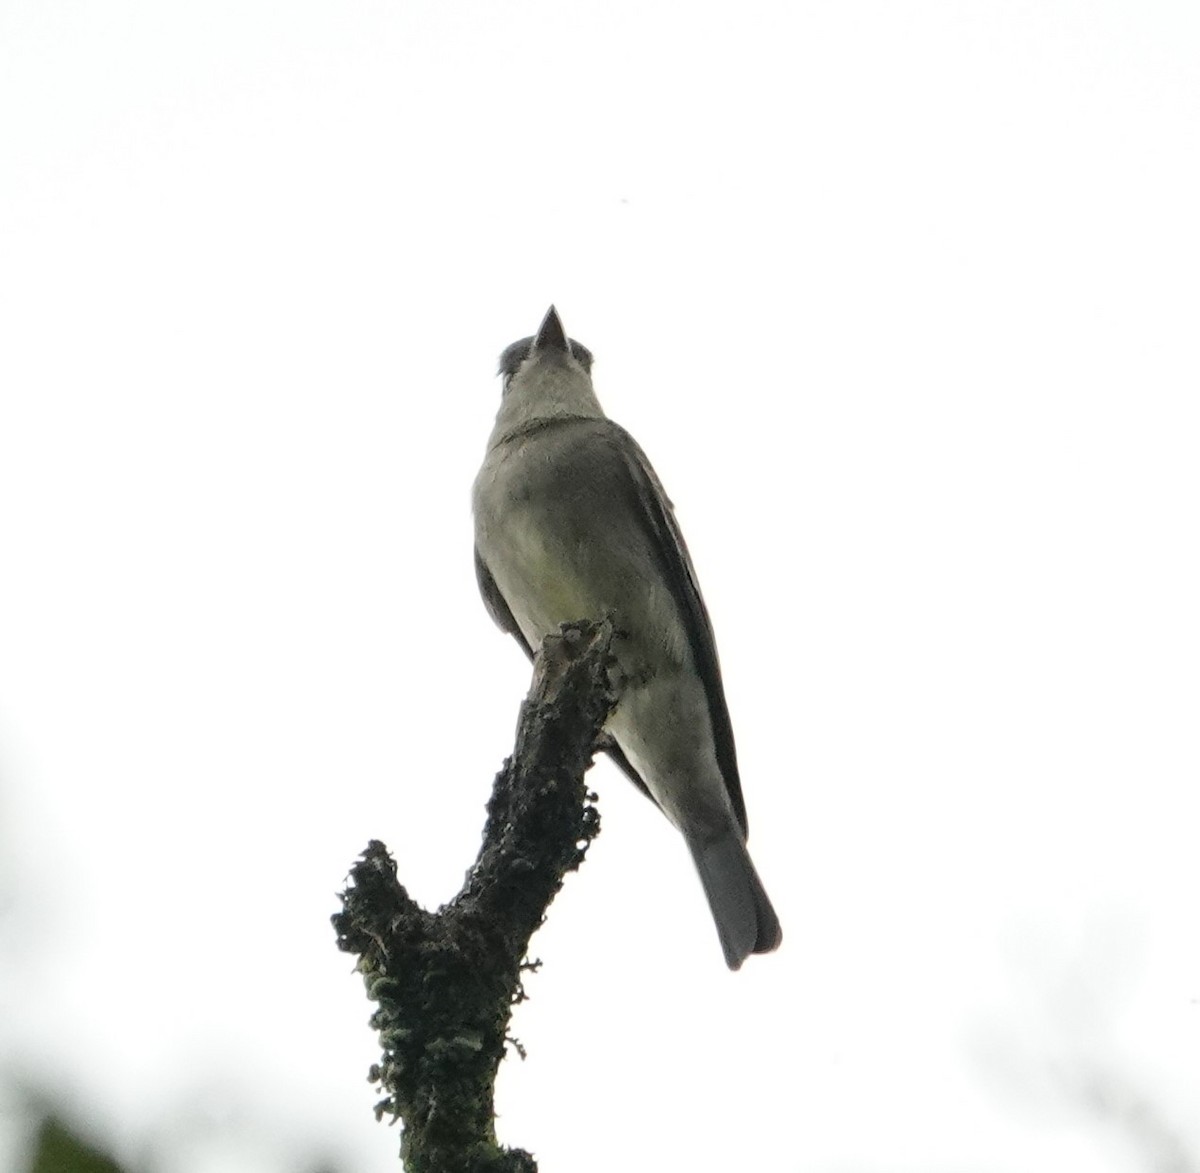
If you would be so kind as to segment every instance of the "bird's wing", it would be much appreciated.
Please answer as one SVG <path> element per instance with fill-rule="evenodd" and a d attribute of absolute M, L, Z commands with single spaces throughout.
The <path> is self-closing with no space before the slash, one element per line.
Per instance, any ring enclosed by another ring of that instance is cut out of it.
<path fill-rule="evenodd" d="M 660 563 L 662 575 L 676 601 L 688 635 L 688 641 L 705 689 L 717 761 L 743 835 L 747 833 L 747 816 L 741 788 L 732 728 L 725 700 L 715 640 L 710 619 L 699 588 L 694 568 L 670 501 L 643 451 L 628 432 L 610 421 L 594 421 L 611 431 L 622 457 L 636 505 L 634 512 L 644 526 Z"/>
<path fill-rule="evenodd" d="M 496 625 L 503 631 L 512 635 L 531 662 L 534 654 L 521 632 L 511 610 L 500 591 L 477 546 L 474 552 L 475 568 L 478 586 L 486 608 Z"/>
<path fill-rule="evenodd" d="M 475 551 L 475 567 L 477 580 L 484 603 L 490 615 L 500 629 L 512 635 L 527 657 L 532 661 L 534 657 L 534 650 L 529 646 L 501 592 L 476 546 Z M 654 802 L 653 798 L 645 782 L 613 738 L 606 733 L 601 736 L 598 746 L 626 775 L 635 786 Z"/>

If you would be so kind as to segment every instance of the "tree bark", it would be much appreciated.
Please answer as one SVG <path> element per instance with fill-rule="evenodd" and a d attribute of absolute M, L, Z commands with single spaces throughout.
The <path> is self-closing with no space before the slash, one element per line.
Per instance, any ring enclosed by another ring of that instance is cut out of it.
<path fill-rule="evenodd" d="M 397 880 L 395 864 L 383 843 L 373 840 L 352 869 L 340 912 L 332 917 L 340 950 L 356 954 L 370 999 L 378 1004 L 370 1023 L 378 1031 L 384 1056 L 369 1072 L 384 1093 L 375 1114 L 404 1120 L 401 1155 L 407 1173 L 536 1173 L 536 1163 L 528 1152 L 499 1146 L 494 1131 L 494 1080 L 505 1050 L 512 1006 L 524 998 L 520 974 L 538 963 L 526 963 L 528 944 L 568 872 L 578 868 L 599 828 L 599 815 L 583 780 L 616 697 L 611 679 L 613 627 L 609 620 L 568 624 L 545 640 L 535 662 L 532 688 L 521 708 L 514 751 L 497 776 L 488 806 L 482 846 L 458 896 L 434 914 L 419 908 Z"/>

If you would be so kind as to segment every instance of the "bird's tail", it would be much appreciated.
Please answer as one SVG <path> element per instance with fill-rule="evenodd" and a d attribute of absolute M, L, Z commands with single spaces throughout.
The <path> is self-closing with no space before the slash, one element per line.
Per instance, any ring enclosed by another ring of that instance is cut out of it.
<path fill-rule="evenodd" d="M 712 913 L 726 961 L 730 969 L 737 970 L 749 954 L 769 952 L 778 947 L 782 939 L 780 924 L 756 871 L 746 846 L 736 831 L 732 830 L 722 838 L 703 841 L 689 839 L 688 843 Z"/>

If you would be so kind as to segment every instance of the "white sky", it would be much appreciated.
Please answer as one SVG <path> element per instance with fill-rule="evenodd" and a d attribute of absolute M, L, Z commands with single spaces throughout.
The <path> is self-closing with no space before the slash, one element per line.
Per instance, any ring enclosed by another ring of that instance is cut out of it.
<path fill-rule="evenodd" d="M 1087 1109 L 1072 1088 L 1108 1078 L 1200 1147 L 1200 954 L 1198 886 L 1200 134 L 1200 7 L 1148 2 L 499 3 L 0 1 L 0 1067 L 73 1096 L 97 1132 L 170 1173 L 302 1171 L 322 1155 L 363 1173 L 395 1169 L 398 1135 L 371 1120 L 369 1004 L 327 924 L 347 867 L 370 836 L 386 840 L 414 894 L 431 905 L 451 897 L 475 851 L 490 779 L 508 749 L 528 666 L 483 612 L 473 581 L 468 493 L 499 398 L 495 356 L 556 301 L 570 332 L 594 350 L 601 402 L 643 442 L 677 504 L 717 629 L 759 866 L 785 925 L 783 951 L 728 974 L 681 840 L 609 766 L 596 769 L 605 831 L 533 946 L 545 964 L 513 1026 L 531 1053 L 500 1076 L 501 1139 L 534 1149 L 545 1170 L 1125 1172 L 1151 1165 L 1128 1129 Z"/>

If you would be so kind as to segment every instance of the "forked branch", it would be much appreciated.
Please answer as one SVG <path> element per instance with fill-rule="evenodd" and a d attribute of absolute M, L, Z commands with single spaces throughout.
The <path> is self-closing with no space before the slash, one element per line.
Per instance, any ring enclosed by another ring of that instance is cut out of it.
<path fill-rule="evenodd" d="M 534 1173 L 537 1164 L 527 1152 L 500 1147 L 494 1133 L 493 1084 L 504 1052 L 512 1006 L 523 996 L 520 978 L 530 942 L 567 873 L 579 866 L 599 827 L 599 816 L 583 780 L 616 697 L 610 680 L 612 623 L 570 623 L 545 640 L 535 662 L 532 688 L 521 708 L 514 751 L 497 776 L 488 806 L 482 846 L 459 895 L 434 914 L 419 908 L 397 880 L 395 863 L 382 842 L 372 841 L 352 869 L 340 912 L 333 917 L 340 950 L 356 954 L 370 999 L 378 1004 L 370 1023 L 379 1033 L 384 1055 L 369 1073 L 384 1093 L 375 1114 L 404 1120 L 401 1154 L 407 1173 Z"/>

